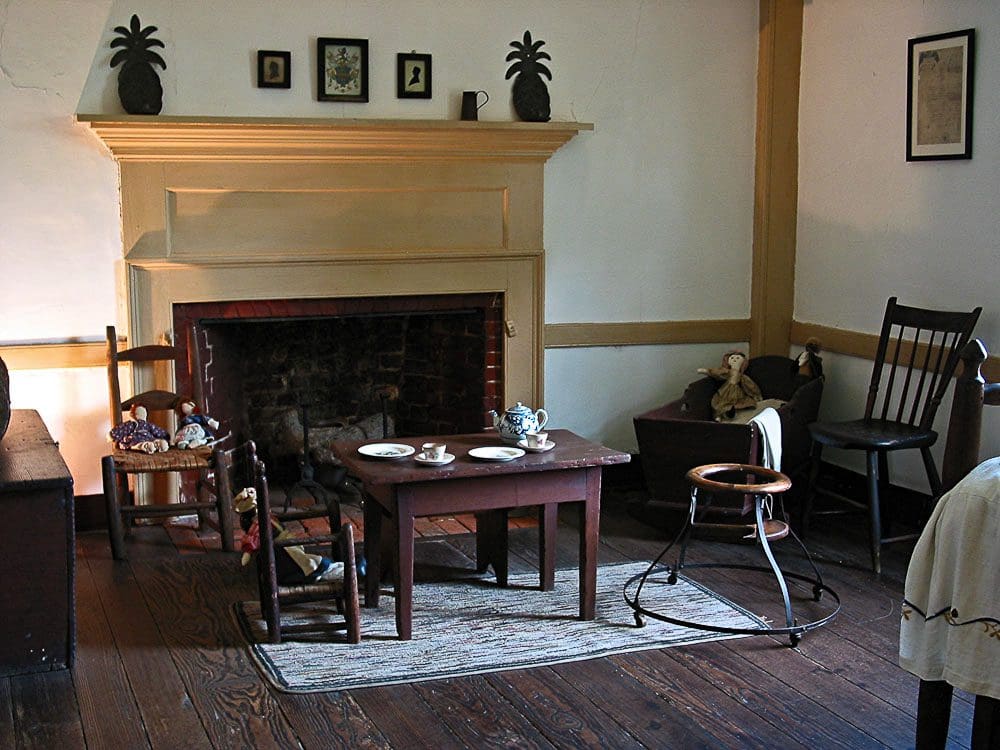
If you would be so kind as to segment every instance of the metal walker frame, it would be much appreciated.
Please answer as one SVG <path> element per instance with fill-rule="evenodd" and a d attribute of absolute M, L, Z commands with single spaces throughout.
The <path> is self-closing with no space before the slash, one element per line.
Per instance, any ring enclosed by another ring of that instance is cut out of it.
<path fill-rule="evenodd" d="M 774 495 L 779 495 L 791 487 L 791 479 L 777 471 L 747 464 L 711 464 L 692 468 L 686 475 L 692 485 L 689 510 L 682 528 L 643 573 L 635 575 L 624 584 L 623 595 L 625 601 L 633 610 L 637 627 L 644 627 L 644 616 L 669 623 L 717 633 L 748 635 L 788 635 L 791 648 L 796 646 L 804 633 L 827 624 L 839 613 L 841 606 L 839 595 L 825 584 L 807 549 L 785 520 L 781 521 L 769 531 L 764 515 L 765 506 L 770 510 Z M 785 610 L 785 626 L 753 629 L 724 626 L 681 619 L 647 609 L 640 602 L 641 593 L 647 583 L 664 583 L 662 579 L 650 578 L 655 573 L 667 573 L 666 585 L 674 585 L 683 568 L 732 569 L 773 573 L 780 590 Z M 768 563 L 768 567 L 731 563 L 709 563 L 685 564 L 684 560 L 692 533 L 696 528 L 718 526 L 711 523 L 703 523 L 696 520 L 698 489 L 716 492 L 733 492 L 753 496 L 754 524 L 745 524 L 744 528 L 749 532 L 744 538 L 756 538 Z M 813 601 L 820 601 L 824 592 L 828 593 L 836 603 L 835 610 L 821 618 L 800 625 L 795 618 L 786 579 L 799 580 L 812 585 Z M 813 572 L 813 577 L 797 573 L 782 573 L 769 544 L 769 535 L 776 540 L 790 535 L 802 550 Z M 736 472 L 767 481 L 755 483 L 732 483 L 713 480 L 711 476 L 728 472 Z M 663 565 L 662 560 L 679 541 L 681 545 L 675 565 Z M 630 598 L 629 589 L 637 582 L 634 595 Z"/>

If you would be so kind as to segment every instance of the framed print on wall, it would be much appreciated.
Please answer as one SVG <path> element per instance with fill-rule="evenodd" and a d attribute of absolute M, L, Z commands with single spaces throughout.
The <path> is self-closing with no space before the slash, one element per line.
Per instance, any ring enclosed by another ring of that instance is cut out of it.
<path fill-rule="evenodd" d="M 318 38 L 317 43 L 318 73 L 318 100 L 323 101 L 356 102 L 368 102 L 368 40 L 362 39 L 332 38 Z"/>
<path fill-rule="evenodd" d="M 970 159 L 972 155 L 973 74 L 975 29 L 957 31 L 910 39 L 908 43 L 907 124 L 906 161 L 950 159 Z"/>
<path fill-rule="evenodd" d="M 432 62 L 430 54 L 411 53 L 397 53 L 397 98 L 432 98 Z"/>
<path fill-rule="evenodd" d="M 278 51 L 258 50 L 257 86 L 263 88 L 290 88 L 290 61 L 291 53 L 287 51 Z"/>

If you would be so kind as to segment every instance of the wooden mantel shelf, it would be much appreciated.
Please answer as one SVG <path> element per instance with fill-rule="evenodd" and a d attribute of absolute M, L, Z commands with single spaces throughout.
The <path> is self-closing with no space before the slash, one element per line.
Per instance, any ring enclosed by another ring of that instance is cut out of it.
<path fill-rule="evenodd" d="M 146 116 L 78 114 L 76 119 L 90 128 L 106 144 L 117 161 L 338 161 L 461 160 L 544 161 L 579 132 L 593 129 L 593 124 L 572 122 L 541 123 L 434 120 Z"/>

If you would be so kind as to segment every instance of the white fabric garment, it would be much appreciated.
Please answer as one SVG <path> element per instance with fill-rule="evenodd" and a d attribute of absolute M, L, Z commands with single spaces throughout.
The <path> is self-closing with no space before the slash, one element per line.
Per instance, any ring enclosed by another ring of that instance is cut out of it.
<path fill-rule="evenodd" d="M 761 437 L 762 457 L 761 463 L 764 467 L 776 471 L 781 471 L 782 443 L 782 433 L 780 416 L 774 408 L 768 406 L 750 419 L 750 423 L 757 425 Z"/>
<path fill-rule="evenodd" d="M 778 409 L 787 402 L 780 399 L 771 398 L 762 400 L 757 402 L 754 407 L 738 410 L 736 412 L 732 419 L 725 421 L 733 423 L 747 424 L 758 414 L 770 407 Z"/>
<path fill-rule="evenodd" d="M 287 553 L 302 571 L 303 575 L 309 576 L 316 572 L 321 566 L 324 558 L 320 555 L 309 553 L 300 545 L 285 547 Z M 344 563 L 334 561 L 330 567 L 315 579 L 325 581 L 342 579 L 344 572 Z M 283 529 L 275 539 L 281 541 L 294 537 L 293 533 Z"/>
<path fill-rule="evenodd" d="M 906 577 L 900 636 L 899 661 L 901 666 L 925 680 L 941 680 L 968 692 L 1000 699 L 1000 456 L 984 462 L 941 498 L 918 541 L 911 558 Z"/>

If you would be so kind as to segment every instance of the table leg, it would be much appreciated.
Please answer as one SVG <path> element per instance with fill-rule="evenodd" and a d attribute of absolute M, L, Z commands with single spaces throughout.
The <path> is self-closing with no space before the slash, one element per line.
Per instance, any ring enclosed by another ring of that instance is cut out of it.
<path fill-rule="evenodd" d="M 919 684 L 915 746 L 917 750 L 928 750 L 945 747 L 948 734 L 952 701 L 953 687 L 945 681 L 929 681 L 921 680 Z"/>
<path fill-rule="evenodd" d="M 485 572 L 491 564 L 499 587 L 506 587 L 508 583 L 508 521 L 509 511 L 505 509 L 494 509 L 476 513 L 477 526 L 476 539 L 477 572 Z"/>
<path fill-rule="evenodd" d="M 580 567 L 580 617 L 584 620 L 593 620 L 595 616 L 596 588 L 596 576 L 599 526 L 601 471 L 600 467 L 590 467 L 585 470 L 587 482 L 586 501 L 577 504 L 579 509 L 580 545 L 579 563 Z"/>
<path fill-rule="evenodd" d="M 414 519 L 410 502 L 398 496 L 394 520 L 393 541 L 395 552 L 394 568 L 395 588 L 395 611 L 397 632 L 400 640 L 410 640 L 412 636 L 412 605 L 414 566 Z"/>
<path fill-rule="evenodd" d="M 372 608 L 377 608 L 379 604 L 380 583 L 382 572 L 382 511 L 377 501 L 369 497 L 364 500 L 364 546 L 366 562 L 365 591 L 365 607 Z"/>
<path fill-rule="evenodd" d="M 552 591 L 555 587 L 556 535 L 558 512 L 558 506 L 555 502 L 539 506 L 539 549 L 538 553 L 540 574 L 540 590 L 545 591 Z"/>

